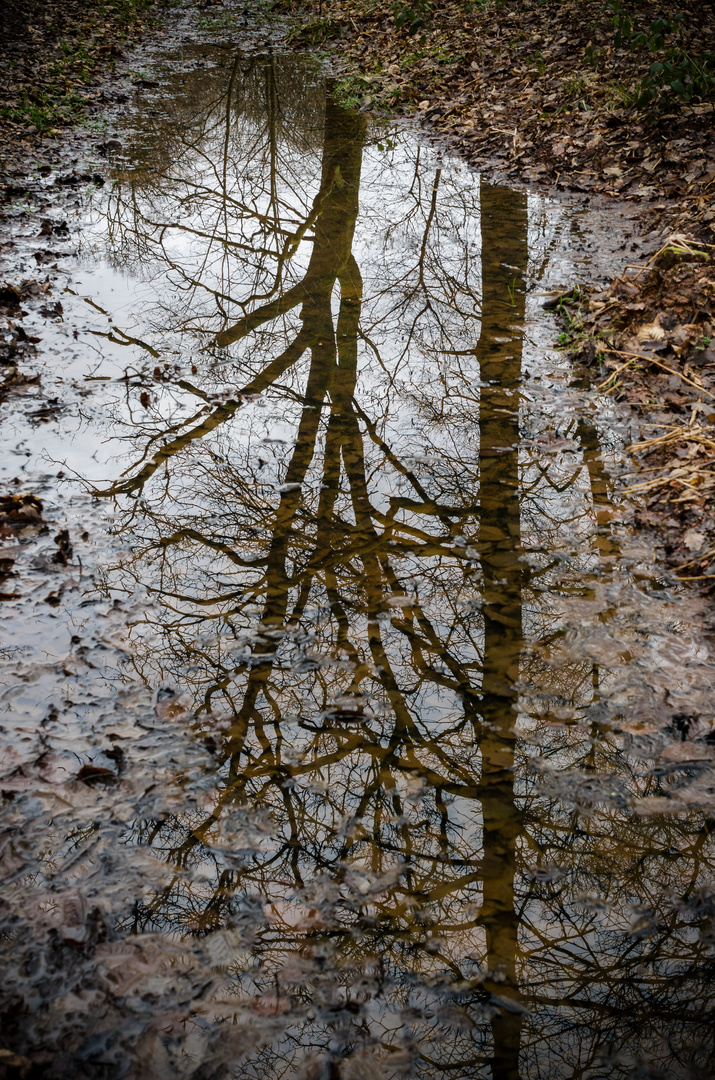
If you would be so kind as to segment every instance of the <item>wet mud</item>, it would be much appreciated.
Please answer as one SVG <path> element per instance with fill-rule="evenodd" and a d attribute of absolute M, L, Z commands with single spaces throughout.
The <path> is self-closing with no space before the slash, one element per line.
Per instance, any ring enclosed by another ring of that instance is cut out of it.
<path fill-rule="evenodd" d="M 624 448 L 638 435 L 633 415 L 585 384 L 558 350 L 543 295 L 564 282 L 604 275 L 626 243 L 617 217 L 490 184 L 405 130 L 341 110 L 317 71 L 293 56 L 186 45 L 154 60 L 157 90 L 118 120 L 101 178 L 60 197 L 54 171 L 36 181 L 46 200 L 44 233 L 20 197 L 9 209 L 3 272 L 5 398 L 0 429 L 2 839 L 2 1065 L 12 1077 L 399 1078 L 710 1077 L 713 1063 L 712 986 L 715 959 L 713 654 L 703 604 L 662 571 L 648 537 L 631 531 Z"/>

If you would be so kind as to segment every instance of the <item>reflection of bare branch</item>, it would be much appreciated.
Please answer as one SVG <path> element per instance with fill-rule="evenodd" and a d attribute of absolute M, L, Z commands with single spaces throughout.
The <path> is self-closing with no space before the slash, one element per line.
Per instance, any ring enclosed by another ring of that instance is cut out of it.
<path fill-rule="evenodd" d="M 155 245 L 193 305 L 176 318 L 182 327 L 198 325 L 206 296 L 244 313 L 216 341 L 240 347 L 219 359 L 244 398 L 265 390 L 267 415 L 236 400 L 208 408 L 187 430 L 134 431 L 144 456 L 107 495 L 144 494 L 126 521 L 132 544 L 113 580 L 143 584 L 154 602 L 146 618 L 155 640 L 134 662 L 149 683 L 179 682 L 191 698 L 198 729 L 212 738 L 212 789 L 201 804 L 134 829 L 178 872 L 135 908 L 133 927 L 207 937 L 235 924 L 237 910 L 250 900 L 256 910 L 244 942 L 261 966 L 232 973 L 234 999 L 243 1004 L 264 988 L 283 993 L 283 967 L 298 957 L 310 974 L 284 993 L 298 1003 L 265 1056 L 250 1059 L 256 1075 L 292 1074 L 299 1048 L 319 1045 L 331 1008 L 346 1028 L 333 1042 L 348 1057 L 359 1026 L 399 1014 L 414 1069 L 449 1077 L 541 1075 L 534 1062 L 558 1054 L 585 1074 L 597 1066 L 589 1009 L 616 1037 L 632 1041 L 630 1012 L 639 993 L 656 1014 L 670 1001 L 693 1023 L 687 997 L 700 956 L 673 916 L 657 941 L 669 959 L 646 987 L 635 979 L 639 947 L 628 930 L 627 904 L 652 889 L 654 908 L 665 905 L 660 885 L 635 856 L 645 841 L 627 808 L 595 809 L 588 820 L 577 817 L 565 795 L 547 795 L 532 761 L 547 775 L 581 776 L 580 799 L 598 771 L 643 792 L 656 782 L 585 717 L 613 674 L 575 657 L 563 662 L 563 613 L 542 601 L 542 591 L 556 578 L 559 529 L 569 529 L 590 555 L 593 510 L 605 497 L 592 432 L 576 429 L 573 454 L 558 460 L 521 436 L 544 419 L 520 389 L 528 225 L 525 196 L 482 184 L 479 202 L 444 175 L 415 162 L 409 194 L 394 211 L 369 195 L 376 176 L 363 168 L 363 122 L 327 105 L 319 178 L 297 183 L 280 134 L 282 85 L 271 59 L 261 77 L 268 118 L 235 132 L 227 98 L 212 128 L 220 152 L 195 151 L 207 176 L 191 192 L 213 191 L 212 217 L 194 228 L 186 182 L 174 204 L 170 184 L 150 215 L 142 198 L 116 207 L 131 222 L 138 248 L 168 205 L 184 209 L 201 258 L 172 251 L 169 231 Z M 325 1013 L 309 1021 L 323 976 L 344 991 L 348 969 L 379 953 L 382 979 L 365 1009 L 345 992 L 353 1014 L 325 994 Z M 460 1006 L 463 1031 L 408 1013 L 422 999 Z M 255 180 L 231 191 L 230 148 L 238 138 L 247 170 L 257 161 Z M 650 826 L 653 843 L 685 841 L 689 825 Z M 575 898 L 607 895 L 614 909 L 601 922 Z M 463 240 L 480 211 L 482 242 L 478 267 Z M 238 833 L 257 811 L 268 821 L 258 841 L 239 841 Z M 370 235 L 355 230 L 361 182 Z M 570 727 L 551 724 L 556 707 L 571 710 Z M 529 569 L 523 560 L 549 543 L 550 553 Z M 394 1031 L 384 1033 L 385 1046 L 402 1045 Z M 681 973 L 685 989 L 674 987 L 671 967 Z M 180 187 L 181 170 L 165 169 Z"/>
<path fill-rule="evenodd" d="M 215 408 L 205 420 L 200 424 L 165 444 L 139 472 L 130 477 L 115 484 L 105 491 L 94 491 L 95 495 L 113 496 L 141 491 L 149 478 L 174 455 L 183 450 L 192 442 L 204 438 L 233 416 L 245 397 L 263 392 L 292 366 L 297 362 L 309 346 L 310 339 L 307 333 L 301 333 L 283 354 L 270 363 L 262 374 L 254 379 L 237 393 L 237 400 L 228 402 Z"/>

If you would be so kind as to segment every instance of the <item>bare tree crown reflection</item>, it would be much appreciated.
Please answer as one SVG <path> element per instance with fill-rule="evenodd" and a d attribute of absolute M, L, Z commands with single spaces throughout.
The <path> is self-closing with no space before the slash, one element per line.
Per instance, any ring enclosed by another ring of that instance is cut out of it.
<path fill-rule="evenodd" d="M 692 910 L 674 901 L 706 882 L 710 839 L 693 818 L 638 819 L 618 792 L 647 792 L 651 778 L 591 720 L 617 674 L 578 655 L 564 660 L 562 620 L 553 596 L 574 594 L 577 574 L 604 545 L 593 524 L 609 497 L 595 429 L 583 420 L 545 418 L 521 391 L 530 211 L 526 196 L 436 166 L 432 155 L 378 133 L 322 95 L 288 58 L 238 56 L 221 76 L 185 90 L 185 111 L 170 137 L 152 140 L 151 174 L 140 166 L 117 180 L 108 209 L 115 258 L 171 282 L 154 304 L 155 327 L 201 337 L 217 391 L 187 377 L 176 384 L 195 409 L 169 424 L 160 407 L 126 429 L 128 469 L 105 494 L 119 500 L 133 552 L 109 575 L 112 588 L 142 584 L 154 600 L 144 632 L 154 639 L 135 659 L 142 678 L 181 686 L 204 732 L 220 717 L 225 725 L 203 813 L 138 824 L 131 839 L 153 847 L 173 870 L 168 883 L 137 904 L 125 927 L 203 937 L 234 932 L 244 959 L 231 961 L 231 1002 L 274 1001 L 271 1035 L 241 1064 L 241 1076 L 397 1076 L 525 1078 L 632 1074 L 639 1061 L 659 1075 L 685 1075 L 705 1043 L 707 942 L 692 939 Z M 533 760 L 580 778 L 612 777 L 577 814 L 563 792 L 544 788 Z M 533 435 L 560 425 L 574 452 L 544 459 Z M 565 535 L 575 553 L 568 574 L 560 568 Z M 639 904 L 647 921 L 639 931 L 629 920 Z M 552 723 L 556 708 L 571 715 L 569 725 Z M 657 857 L 665 850 L 678 849 L 681 864 Z"/>

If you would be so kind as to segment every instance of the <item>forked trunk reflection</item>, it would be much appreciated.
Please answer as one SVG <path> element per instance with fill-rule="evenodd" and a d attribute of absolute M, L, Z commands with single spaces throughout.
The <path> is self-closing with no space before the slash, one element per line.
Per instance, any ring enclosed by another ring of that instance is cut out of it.
<path fill-rule="evenodd" d="M 288 55 L 237 56 L 224 49 L 191 75 L 178 68 L 175 112 L 140 117 L 132 167 L 120 168 L 102 204 L 96 242 L 117 275 L 133 275 L 143 288 L 90 332 L 127 361 L 125 376 L 110 384 L 92 444 L 110 446 L 91 491 L 113 505 L 116 550 L 71 616 L 82 627 L 86 605 L 117 599 L 128 612 L 112 645 L 122 658 L 108 675 L 96 657 L 81 678 L 104 682 L 109 704 L 91 723 L 93 753 L 103 731 L 122 772 L 67 803 L 23 802 L 25 848 L 37 851 L 32 905 L 13 879 L 7 943 L 42 1007 L 9 1001 L 26 1037 L 141 1073 L 150 1057 L 160 1076 L 339 1079 L 550 1080 L 562 1076 L 695 1076 L 713 1043 L 706 1005 L 712 969 L 710 767 L 704 745 L 709 678 L 704 646 L 683 628 L 679 598 L 649 583 L 614 516 L 601 410 L 575 388 L 529 293 L 552 259 L 574 259 L 581 237 L 576 213 L 485 182 L 400 133 L 339 109 L 314 73 Z M 72 992 L 60 1000 L 22 936 L 86 870 L 106 928 L 72 953 Z M 86 987 L 102 1008 L 102 1035 L 66 1033 Z M 702 754 L 694 764 L 669 747 L 676 722 Z M 64 665 L 49 699 L 69 702 Z M 35 1013 L 54 1018 L 35 1034 Z"/>

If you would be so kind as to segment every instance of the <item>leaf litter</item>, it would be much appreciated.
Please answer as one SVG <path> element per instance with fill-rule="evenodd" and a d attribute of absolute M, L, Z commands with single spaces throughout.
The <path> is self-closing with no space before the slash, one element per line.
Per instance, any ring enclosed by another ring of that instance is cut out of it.
<path fill-rule="evenodd" d="M 628 269 L 604 290 L 591 290 L 585 303 L 579 299 L 563 300 L 560 320 L 565 329 L 566 346 L 576 360 L 586 365 L 598 391 L 628 405 L 637 417 L 641 435 L 627 448 L 634 458 L 635 472 L 624 489 L 643 503 L 634 520 L 660 532 L 667 559 L 683 580 L 692 580 L 710 591 L 715 570 L 715 472 L 712 465 L 715 446 L 715 351 L 710 347 L 715 335 L 715 247 L 676 233 L 643 266 Z"/>

